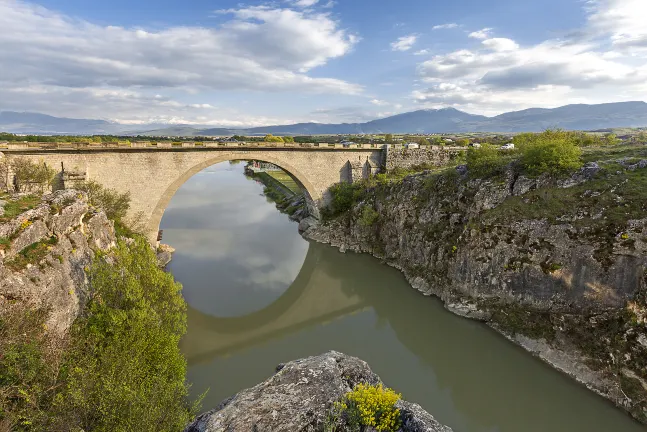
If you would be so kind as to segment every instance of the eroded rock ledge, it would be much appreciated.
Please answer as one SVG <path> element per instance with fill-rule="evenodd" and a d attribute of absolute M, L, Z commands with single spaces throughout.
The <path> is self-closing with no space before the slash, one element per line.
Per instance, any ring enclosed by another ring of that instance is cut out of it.
<path fill-rule="evenodd" d="M 322 355 L 293 361 L 278 366 L 276 374 L 254 387 L 243 391 L 224 401 L 216 408 L 199 416 L 186 428 L 184 432 L 245 432 L 249 431 L 264 432 L 324 431 L 328 412 L 334 403 L 359 383 L 380 384 L 380 379 L 363 360 L 334 351 Z M 402 423 L 401 432 L 451 432 L 450 428 L 440 424 L 417 404 L 400 400 L 396 405 L 400 410 Z"/>
<path fill-rule="evenodd" d="M 108 219 L 103 211 L 92 208 L 85 193 L 73 190 L 64 190 L 42 196 L 42 201 L 32 208 L 5 222 L 0 222 L 0 238 L 4 239 L 0 253 L 0 312 L 18 302 L 37 308 L 48 309 L 47 329 L 53 334 L 64 335 L 83 309 L 87 296 L 88 281 L 86 271 L 97 251 L 107 251 L 116 244 L 116 236 L 113 222 Z M 20 195 L 6 199 L 5 203 L 20 200 Z"/>
<path fill-rule="evenodd" d="M 547 176 L 533 179 L 508 173 L 505 177 L 488 180 L 470 178 L 463 166 L 452 173 L 436 174 L 427 172 L 407 177 L 402 181 L 369 189 L 351 210 L 326 223 L 305 227 L 305 237 L 351 251 L 369 253 L 402 271 L 412 286 L 426 295 L 437 295 L 449 310 L 459 315 L 484 321 L 510 339 L 615 403 L 643 422 L 647 421 L 647 204 L 635 190 L 646 173 L 639 163 L 623 171 L 602 169 L 597 163 L 590 163 L 567 179 L 552 179 Z"/>

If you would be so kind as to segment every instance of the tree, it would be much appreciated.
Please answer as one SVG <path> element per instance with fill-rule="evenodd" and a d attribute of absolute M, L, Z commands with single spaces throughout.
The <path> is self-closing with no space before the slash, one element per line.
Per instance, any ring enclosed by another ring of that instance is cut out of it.
<path fill-rule="evenodd" d="M 294 143 L 295 141 L 293 137 L 289 136 L 284 136 L 286 137 L 283 137 L 284 142 L 287 143 Z"/>
<path fill-rule="evenodd" d="M 464 147 L 469 146 L 470 142 L 469 139 L 460 139 L 456 141 L 456 145 Z"/>
<path fill-rule="evenodd" d="M 558 173 L 579 168 L 582 164 L 581 159 L 581 150 L 578 144 L 582 142 L 580 137 L 575 134 L 559 130 L 548 130 L 540 134 L 524 134 L 525 136 L 519 140 L 519 149 L 521 153 L 521 157 L 520 161 L 523 168 L 528 174 L 537 175 L 544 173 L 558 174 Z"/>
<path fill-rule="evenodd" d="M 274 136 L 271 134 L 267 134 L 264 139 L 265 142 L 284 142 L 283 138 L 282 137 Z"/>
<path fill-rule="evenodd" d="M 186 361 L 179 349 L 179 342 L 186 329 L 186 305 L 181 295 L 181 285 L 173 280 L 172 275 L 158 268 L 156 255 L 145 239 L 140 237 L 130 245 L 120 241 L 108 260 L 97 256 L 88 274 L 90 285 L 90 296 L 84 316 L 78 319 L 71 333 L 72 341 L 66 367 L 66 382 L 60 395 L 55 400 L 53 412 L 66 428 L 54 427 L 48 430 L 125 431 L 181 431 L 196 412 L 187 402 L 188 388 L 185 382 Z"/>
<path fill-rule="evenodd" d="M 426 138 L 422 138 L 418 140 L 418 144 L 422 146 L 429 146 L 430 144 L 429 140 L 426 139 Z"/>
<path fill-rule="evenodd" d="M 0 176 L 3 176 L 1 181 L 6 189 L 12 189 L 11 180 L 11 175 L 13 175 L 13 190 L 20 192 L 38 192 L 43 193 L 47 187 L 51 186 L 53 180 L 56 174 L 56 171 L 43 162 L 36 163 L 26 158 L 21 157 L 9 159 L 4 157 L 0 162 Z"/>
<path fill-rule="evenodd" d="M 393 135 L 391 134 L 386 134 L 385 137 L 385 142 L 388 143 L 392 143 L 393 141 Z"/>

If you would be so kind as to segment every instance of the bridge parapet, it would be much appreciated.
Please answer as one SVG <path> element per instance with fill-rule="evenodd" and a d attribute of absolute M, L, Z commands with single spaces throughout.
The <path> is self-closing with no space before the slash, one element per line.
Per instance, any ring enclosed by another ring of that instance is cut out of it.
<path fill-rule="evenodd" d="M 137 141 L 135 142 L 113 142 L 105 143 L 83 142 L 0 142 L 0 149 L 9 151 L 14 150 L 22 151 L 27 150 L 85 150 L 126 149 L 131 148 L 153 150 L 164 148 L 172 148 L 176 149 L 191 148 L 258 148 L 330 150 L 356 150 L 404 149 L 403 144 L 367 144 L 313 143 L 244 142 L 222 142 L 210 141 L 198 142 L 194 141 L 182 142 L 176 142 L 164 141 L 160 142 L 148 141 Z M 459 150 L 464 148 L 433 146 L 420 146 L 419 151 Z"/>

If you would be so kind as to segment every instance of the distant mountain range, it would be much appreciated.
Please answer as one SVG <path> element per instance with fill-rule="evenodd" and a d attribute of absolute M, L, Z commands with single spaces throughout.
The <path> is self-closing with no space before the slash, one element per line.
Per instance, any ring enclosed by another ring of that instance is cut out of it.
<path fill-rule="evenodd" d="M 304 135 L 376 133 L 433 133 L 542 131 L 548 128 L 559 128 L 573 130 L 589 130 L 628 127 L 647 127 L 647 102 L 638 101 L 590 105 L 579 104 L 550 109 L 534 108 L 506 113 L 493 117 L 469 114 L 452 108 L 433 110 L 419 110 L 362 123 L 323 124 L 317 123 L 303 123 L 288 125 L 257 127 L 244 129 L 214 128 L 206 126 L 149 124 L 133 126 L 99 120 L 61 118 L 35 113 L 0 112 L 0 131 L 35 134 L 109 134 L 163 136 L 207 136 L 246 135 Z"/>

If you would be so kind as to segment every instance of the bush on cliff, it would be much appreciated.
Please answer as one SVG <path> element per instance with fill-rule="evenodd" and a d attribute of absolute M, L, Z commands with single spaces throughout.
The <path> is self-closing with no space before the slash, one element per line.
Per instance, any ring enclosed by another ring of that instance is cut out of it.
<path fill-rule="evenodd" d="M 389 388 L 384 388 L 382 384 L 372 385 L 361 383 L 344 396 L 342 400 L 335 403 L 328 417 L 325 427 L 325 432 L 348 431 L 357 431 L 364 430 L 364 427 L 369 427 L 373 430 L 384 432 L 396 432 L 401 426 L 400 410 L 394 406 L 401 396 Z"/>
<path fill-rule="evenodd" d="M 116 249 L 105 257 L 97 257 L 88 272 L 91 288 L 84 316 L 77 319 L 66 341 L 52 340 L 47 334 L 45 323 L 46 313 L 17 308 L 2 312 L 0 319 L 0 431 L 82 430 L 87 431 L 181 431 L 197 411 L 187 403 L 188 388 L 185 382 L 186 362 L 177 345 L 186 328 L 186 307 L 180 293 L 181 287 L 171 275 L 158 268 L 155 254 L 143 238 L 138 238 L 130 246 L 121 241 Z"/>
<path fill-rule="evenodd" d="M 467 152 L 467 164 L 469 172 L 473 175 L 479 177 L 483 177 L 495 175 L 503 173 L 507 165 L 513 160 L 511 152 L 503 152 L 496 146 L 489 144 L 484 144 L 479 148 L 469 148 Z"/>
<path fill-rule="evenodd" d="M 324 209 L 323 216 L 326 217 L 334 217 L 347 212 L 352 208 L 354 204 L 358 202 L 364 194 L 366 189 L 365 185 L 361 183 L 350 183 L 342 182 L 332 186 L 329 190 L 331 197 L 331 201 L 328 207 Z"/>
<path fill-rule="evenodd" d="M 521 153 L 521 165 L 524 171 L 532 175 L 539 175 L 543 173 L 556 174 L 580 168 L 582 166 L 581 155 L 581 150 L 578 145 L 578 140 L 577 136 L 565 131 L 556 131 L 548 130 L 542 133 L 526 136 L 519 144 L 519 149 Z"/>
<path fill-rule="evenodd" d="M 72 333 L 73 344 L 70 357 L 64 369 L 67 384 L 56 400 L 56 409 L 61 410 L 62 418 L 72 415 L 67 421 L 75 421 L 79 428 L 88 431 L 113 431 L 117 430 L 164 431 L 182 430 L 195 412 L 185 403 L 188 390 L 185 382 L 186 362 L 179 349 L 179 341 L 186 328 L 186 305 L 181 295 L 181 285 L 175 282 L 172 276 L 158 268 L 156 255 L 143 238 L 138 238 L 130 247 L 121 241 L 109 260 L 98 258 L 90 270 L 91 295 L 87 310 L 87 316 L 76 323 Z"/>
<path fill-rule="evenodd" d="M 119 222 L 123 220 L 127 214 L 130 207 L 130 196 L 129 192 L 121 193 L 113 189 L 104 188 L 101 184 L 95 181 L 87 181 L 76 185 L 76 188 L 85 192 L 88 194 L 88 199 L 91 205 L 104 211 L 109 219 Z"/>

